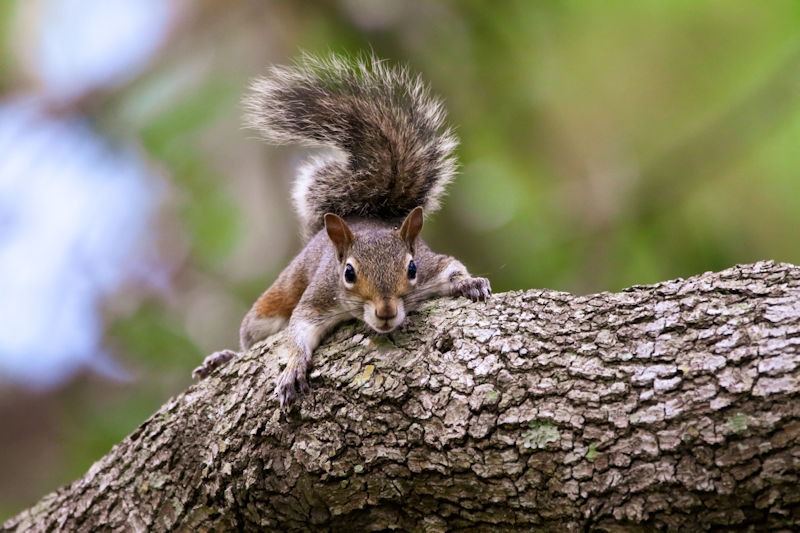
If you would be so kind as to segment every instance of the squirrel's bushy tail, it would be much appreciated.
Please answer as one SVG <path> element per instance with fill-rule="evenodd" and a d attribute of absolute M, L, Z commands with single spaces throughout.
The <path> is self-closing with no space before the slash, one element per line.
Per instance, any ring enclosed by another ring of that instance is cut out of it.
<path fill-rule="evenodd" d="M 313 158 L 301 168 L 293 190 L 293 198 L 307 237 L 322 228 L 324 213 L 331 212 L 343 217 L 356 216 L 390 219 L 405 217 L 415 206 L 422 206 L 428 214 L 437 209 L 445 187 L 453 178 L 456 167 L 453 151 L 457 145 L 457 138 L 444 123 L 445 115 L 441 101 L 431 96 L 424 83 L 403 68 L 390 68 L 374 57 L 356 60 L 335 56 L 321 58 L 305 55 L 294 67 L 274 66 L 266 77 L 255 80 L 245 101 L 248 126 L 258 129 L 268 141 L 281 144 L 292 143 L 323 145 L 336 148 L 335 154 Z"/>

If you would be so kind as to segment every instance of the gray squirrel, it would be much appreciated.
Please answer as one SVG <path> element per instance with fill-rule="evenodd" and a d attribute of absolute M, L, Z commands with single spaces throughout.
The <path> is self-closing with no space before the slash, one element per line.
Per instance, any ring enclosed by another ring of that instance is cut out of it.
<path fill-rule="evenodd" d="M 419 236 L 424 215 L 437 210 L 446 185 L 454 178 L 456 164 L 453 153 L 458 139 L 444 124 L 445 115 L 441 101 L 431 96 L 426 84 L 403 68 L 391 68 L 373 56 L 357 60 L 336 56 L 321 58 L 305 55 L 295 66 L 274 66 L 266 77 L 255 80 L 245 100 L 247 124 L 260 132 L 267 141 L 277 144 L 321 145 L 334 149 L 332 153 L 312 158 L 299 169 L 292 195 L 307 243 L 254 304 L 241 324 L 240 340 L 243 351 L 280 330 L 288 329 L 290 357 L 274 389 L 282 410 L 288 410 L 301 393 L 309 393 L 308 376 L 314 350 L 333 326 L 352 318 L 359 318 L 380 334 L 394 331 L 421 302 L 437 296 L 464 296 L 474 301 L 487 299 L 492 293 L 488 279 L 472 276 L 458 259 L 431 251 Z M 237 354 L 232 350 L 213 353 L 192 374 L 202 379 Z"/>

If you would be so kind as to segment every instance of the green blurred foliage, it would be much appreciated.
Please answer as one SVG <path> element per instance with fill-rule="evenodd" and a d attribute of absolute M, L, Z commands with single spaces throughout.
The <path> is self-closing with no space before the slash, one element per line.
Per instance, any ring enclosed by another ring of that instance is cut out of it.
<path fill-rule="evenodd" d="M 442 211 L 431 218 L 423 233 L 435 249 L 459 256 L 473 272 L 490 277 L 495 291 L 543 287 L 579 292 L 614 290 L 767 258 L 799 263 L 800 176 L 800 3 L 789 1 L 508 1 L 260 2 L 239 2 L 198 3 L 189 9 L 175 38 L 148 72 L 92 107 L 93 118 L 112 136 L 135 141 L 168 177 L 174 190 L 174 213 L 155 228 L 167 249 L 185 249 L 169 295 L 152 294 L 138 307 L 116 317 L 107 338 L 138 381 L 118 388 L 80 383 L 57 395 L 63 425 L 57 433 L 63 462 L 34 493 L 42 493 L 79 475 L 158 406 L 189 384 L 188 374 L 208 351 L 235 343 L 239 318 L 300 245 L 286 194 L 288 179 L 301 151 L 254 147 L 253 135 L 236 127 L 247 79 L 262 73 L 269 62 L 286 63 L 301 52 L 366 51 L 412 66 L 446 99 L 451 121 L 461 138 L 461 170 Z M 260 174 L 258 185 L 230 186 L 244 174 Z M 224 333 L 202 337 L 195 333 L 216 322 Z M 8 42 L 0 50 L 0 68 L 13 61 Z M 14 9 L 0 8 L 0 28 L 5 28 Z M 0 505 L 0 517 L 26 503 L 22 501 Z M 3 79 L 0 88 L 14 90 L 14 79 Z M 265 218 L 257 219 L 252 205 L 262 205 Z M 201 309 L 211 318 L 193 317 Z M 255 171 L 251 162 L 266 159 Z"/>

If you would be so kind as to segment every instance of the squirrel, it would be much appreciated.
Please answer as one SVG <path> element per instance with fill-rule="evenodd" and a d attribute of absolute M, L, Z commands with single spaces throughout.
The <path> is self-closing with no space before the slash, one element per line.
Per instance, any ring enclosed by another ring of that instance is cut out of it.
<path fill-rule="evenodd" d="M 266 77 L 254 80 L 244 101 L 247 125 L 261 132 L 265 140 L 277 144 L 323 145 L 333 151 L 310 159 L 299 170 L 291 195 L 306 239 L 305 246 L 247 312 L 240 327 L 240 343 L 243 350 L 286 328 L 291 351 L 287 364 L 276 383 L 275 394 L 283 411 L 288 410 L 301 393 L 309 393 L 308 377 L 313 352 L 333 326 L 354 317 L 362 320 L 377 333 L 388 333 L 400 327 L 409 313 L 425 300 L 439 296 L 464 296 L 474 301 L 485 300 L 492 294 L 488 278 L 472 277 L 462 263 L 455 258 L 432 252 L 420 237 L 424 215 L 437 210 L 446 185 L 453 179 L 457 167 L 453 152 L 458 142 L 451 128 L 446 127 L 442 101 L 430 95 L 428 87 L 405 68 L 392 68 L 373 56 L 354 60 L 334 55 L 324 58 L 305 55 L 293 66 L 273 66 Z M 211 354 L 192 374 L 201 379 L 238 354 L 225 350 Z"/>

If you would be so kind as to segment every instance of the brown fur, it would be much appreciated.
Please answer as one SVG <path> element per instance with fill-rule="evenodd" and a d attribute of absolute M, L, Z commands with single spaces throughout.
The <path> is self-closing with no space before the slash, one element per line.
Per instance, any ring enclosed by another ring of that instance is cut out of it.
<path fill-rule="evenodd" d="M 257 317 L 262 318 L 270 316 L 278 316 L 288 319 L 291 315 L 307 286 L 307 282 L 301 275 L 294 279 L 281 280 L 283 283 L 276 282 L 259 297 L 254 305 L 255 313 Z"/>

